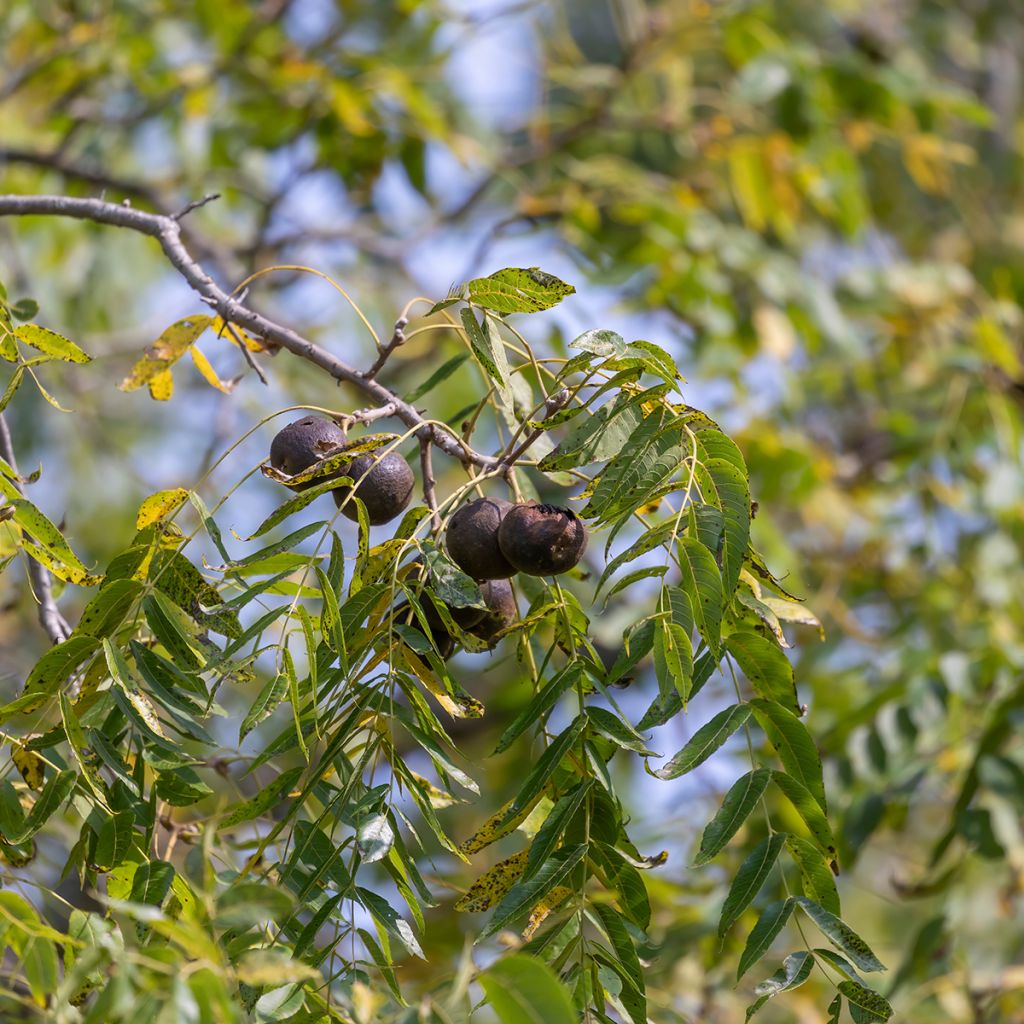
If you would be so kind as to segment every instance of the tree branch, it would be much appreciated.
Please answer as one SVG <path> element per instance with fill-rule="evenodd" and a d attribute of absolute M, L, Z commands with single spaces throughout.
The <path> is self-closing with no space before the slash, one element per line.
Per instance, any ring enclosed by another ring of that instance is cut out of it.
<path fill-rule="evenodd" d="M 59 644 L 70 636 L 71 628 L 58 609 L 53 595 L 50 574 L 44 566 L 25 552 L 28 563 L 30 586 L 38 605 L 38 617 L 41 625 L 53 644 Z M 4 414 L 0 411 L 0 455 L 7 463 L 15 474 L 15 478 L 12 483 L 19 493 L 24 493 L 23 488 L 17 478 L 18 470 L 11 436 Z"/>
<path fill-rule="evenodd" d="M 338 381 L 352 384 L 378 405 L 391 405 L 397 418 L 441 450 L 462 463 L 492 469 L 499 460 L 467 448 L 455 433 L 426 422 L 417 410 L 377 381 L 296 332 L 261 315 L 223 291 L 187 250 L 182 240 L 182 229 L 173 217 L 150 213 L 98 200 L 56 196 L 0 195 L 0 216 L 21 215 L 65 216 L 132 230 L 156 239 L 170 262 L 199 296 L 224 319 L 317 365 Z"/>

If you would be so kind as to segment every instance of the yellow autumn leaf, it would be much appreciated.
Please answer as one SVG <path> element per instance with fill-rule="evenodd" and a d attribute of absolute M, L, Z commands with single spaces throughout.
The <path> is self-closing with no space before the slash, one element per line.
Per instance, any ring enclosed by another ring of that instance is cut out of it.
<path fill-rule="evenodd" d="M 536 904 L 529 917 L 527 925 L 522 934 L 524 940 L 529 941 L 540 927 L 543 922 L 560 904 L 573 895 L 573 890 L 565 886 L 555 886 L 542 900 Z"/>
<path fill-rule="evenodd" d="M 254 337 L 238 325 L 234 324 L 229 328 L 227 322 L 218 316 L 212 319 L 210 330 L 219 338 L 223 337 L 232 344 L 239 346 L 239 338 L 246 348 L 253 352 L 268 351 L 271 347 L 261 339 Z"/>
<path fill-rule="evenodd" d="M 28 750 L 21 746 L 13 748 L 12 755 L 12 760 L 28 787 L 33 790 L 41 790 L 44 783 L 44 763 L 42 758 L 37 752 Z"/>
<path fill-rule="evenodd" d="M 525 849 L 494 865 L 478 878 L 454 905 L 456 911 L 472 913 L 481 912 L 496 904 L 512 887 L 525 870 L 529 850 Z"/>
<path fill-rule="evenodd" d="M 225 394 L 230 394 L 234 389 L 236 381 L 225 381 L 220 378 L 204 353 L 198 348 L 194 346 L 189 350 L 193 360 L 202 377 L 214 388 Z"/>
<path fill-rule="evenodd" d="M 540 792 L 536 797 L 519 810 L 514 816 L 506 820 L 507 812 L 512 805 L 513 801 L 507 802 L 478 829 L 470 838 L 460 845 L 459 850 L 465 854 L 475 853 L 511 832 L 528 817 L 533 807 L 542 798 Z"/>
<path fill-rule="evenodd" d="M 169 399 L 173 391 L 173 384 L 170 369 L 189 349 L 206 328 L 211 324 L 212 318 L 208 315 L 197 315 L 180 319 L 166 329 L 153 344 L 148 352 L 136 363 L 131 372 L 119 385 L 120 390 L 130 392 L 147 385 L 153 398 L 161 401 Z"/>
<path fill-rule="evenodd" d="M 137 530 L 141 530 L 152 524 L 161 520 L 179 508 L 188 498 L 188 491 L 183 488 L 175 488 L 157 492 L 146 498 L 141 504 L 138 511 L 136 525 Z"/>

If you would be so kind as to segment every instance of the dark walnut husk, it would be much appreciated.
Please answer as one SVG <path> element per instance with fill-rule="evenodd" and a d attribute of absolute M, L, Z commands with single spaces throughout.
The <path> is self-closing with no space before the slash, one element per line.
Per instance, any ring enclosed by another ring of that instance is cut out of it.
<path fill-rule="evenodd" d="M 352 492 L 364 502 L 370 525 L 381 525 L 396 517 L 407 507 L 411 499 L 415 483 L 414 474 L 405 459 L 396 452 L 390 452 L 377 460 L 372 454 L 356 457 L 345 469 L 342 475 L 351 477 L 354 482 L 353 487 L 343 486 L 332 491 L 336 503 L 347 518 L 358 522 L 358 511 L 354 500 L 350 500 L 341 507 Z"/>
<path fill-rule="evenodd" d="M 307 469 L 345 444 L 347 440 L 345 433 L 337 423 L 322 417 L 310 415 L 289 424 L 276 434 L 271 443 L 270 452 L 271 465 L 280 472 L 293 476 Z M 319 484 L 324 480 L 314 480 L 290 486 L 293 490 L 302 491 Z"/>
<path fill-rule="evenodd" d="M 456 645 L 454 637 L 450 634 L 435 609 L 430 606 L 430 601 L 425 598 L 420 601 L 424 614 L 428 621 L 428 628 L 424 630 L 423 625 L 407 603 L 402 604 L 395 609 L 395 621 L 410 626 L 426 636 L 434 645 L 441 657 L 446 660 L 454 653 Z M 473 609 L 481 614 L 481 610 Z M 418 651 L 418 656 L 423 657 Z"/>
<path fill-rule="evenodd" d="M 446 545 L 449 556 L 460 568 L 475 580 L 506 579 L 514 575 L 516 569 L 503 554 L 498 542 L 498 530 L 506 513 L 514 507 L 510 502 L 496 498 L 482 498 L 473 501 L 459 509 L 450 519 L 445 536 Z"/>
<path fill-rule="evenodd" d="M 486 608 L 447 606 L 449 613 L 456 624 L 467 633 L 492 645 L 496 642 L 496 634 L 511 625 L 518 618 L 518 609 L 510 582 L 502 579 L 481 582 L 480 587 L 481 595 Z M 434 603 L 423 594 L 419 599 L 428 627 L 426 632 L 444 658 L 449 658 L 455 649 L 455 643 Z M 397 620 L 424 632 L 422 625 L 409 608 L 407 604 L 403 604 L 396 612 Z"/>
<path fill-rule="evenodd" d="M 537 504 L 532 502 L 516 505 L 507 512 L 502 521 L 498 533 L 499 546 L 505 558 L 517 571 L 534 576 L 551 576 L 567 572 L 579 562 L 587 547 L 587 530 L 585 525 L 573 511 L 548 504 Z"/>
<path fill-rule="evenodd" d="M 514 623 L 518 616 L 518 609 L 510 582 L 505 579 L 496 579 L 482 583 L 480 588 L 487 611 L 482 613 L 480 619 L 472 625 L 464 628 L 472 635 L 493 645 L 496 634 Z"/>

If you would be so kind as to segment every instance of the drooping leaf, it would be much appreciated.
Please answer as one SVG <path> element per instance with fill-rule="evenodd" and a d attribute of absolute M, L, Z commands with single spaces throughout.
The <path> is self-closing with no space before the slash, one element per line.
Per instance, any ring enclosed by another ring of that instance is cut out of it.
<path fill-rule="evenodd" d="M 751 712 L 748 704 L 737 704 L 725 709 L 717 714 L 696 732 L 686 745 L 661 768 L 653 774 L 660 779 L 674 779 L 691 771 L 705 761 L 727 741 L 729 737 L 747 721 Z"/>
<path fill-rule="evenodd" d="M 737 969 L 737 980 L 741 979 L 745 973 L 763 957 L 792 914 L 795 904 L 792 898 L 772 903 L 763 911 L 748 938 Z"/>
<path fill-rule="evenodd" d="M 289 769 L 282 773 L 256 796 L 233 806 L 219 821 L 219 828 L 228 828 L 263 815 L 281 799 L 292 787 L 303 773 L 303 766 L 298 766 Z"/>
<path fill-rule="evenodd" d="M 266 683 L 251 705 L 240 726 L 239 737 L 239 743 L 254 729 L 269 717 L 282 702 L 288 694 L 289 681 L 285 673 L 278 673 Z"/>
<path fill-rule="evenodd" d="M 868 972 L 885 971 L 885 967 L 878 959 L 864 940 L 837 916 L 830 913 L 814 901 L 804 897 L 795 897 L 794 902 L 800 906 L 833 945 L 848 957 L 860 969 Z"/>
<path fill-rule="evenodd" d="M 836 842 L 827 818 L 816 799 L 796 778 L 782 772 L 772 771 L 772 781 L 793 805 L 808 828 L 814 841 L 829 860 L 833 861 L 837 855 Z"/>
<path fill-rule="evenodd" d="M 728 635 L 726 647 L 750 682 L 758 696 L 778 703 L 800 715 L 801 710 L 797 696 L 792 665 L 778 646 L 771 641 L 751 631 L 741 630 Z"/>
<path fill-rule="evenodd" d="M 840 903 L 834 877 L 823 852 L 813 843 L 802 837 L 794 835 L 787 835 L 786 840 L 787 849 L 800 871 L 804 894 L 835 915 L 840 914 Z"/>
<path fill-rule="evenodd" d="M 681 696 L 683 708 L 685 709 L 692 685 L 693 671 L 693 658 L 690 636 L 683 627 L 674 622 L 667 622 L 660 618 L 655 626 L 654 645 L 655 670 L 661 694 L 676 690 Z"/>
<path fill-rule="evenodd" d="M 762 768 L 746 773 L 728 791 L 721 806 L 710 823 L 706 827 L 702 836 L 698 853 L 694 860 L 694 867 L 708 862 L 720 852 L 740 828 L 764 792 L 771 778 L 771 772 Z"/>
<path fill-rule="evenodd" d="M 732 882 L 721 913 L 718 929 L 719 938 L 723 937 L 728 930 L 756 897 L 775 864 L 785 841 L 785 834 L 775 832 L 758 844 L 744 860 Z"/>
<path fill-rule="evenodd" d="M 488 909 L 503 898 L 521 876 L 526 864 L 529 850 L 523 850 L 495 864 L 481 875 L 456 902 L 453 909 L 463 912 L 477 913 Z"/>
<path fill-rule="evenodd" d="M 511 925 L 525 915 L 548 893 L 561 884 L 582 861 L 587 849 L 583 844 L 560 852 L 552 858 L 529 880 L 514 885 L 497 906 L 491 919 L 480 934 L 481 940 Z"/>
<path fill-rule="evenodd" d="M 827 814 L 827 808 L 821 762 L 817 749 L 804 723 L 786 708 L 773 701 L 759 698 L 749 702 L 753 713 L 779 757 L 787 774 L 796 779 L 816 798 L 823 812 Z"/>
<path fill-rule="evenodd" d="M 851 1012 L 853 1007 L 859 1007 L 870 1015 L 869 1019 L 873 1020 L 888 1021 L 894 1012 L 893 1008 L 887 1000 L 878 993 L 853 981 L 845 980 L 838 983 L 838 989 L 847 999 L 851 1005 Z"/>
<path fill-rule="evenodd" d="M 5 832 L 4 837 L 9 844 L 16 846 L 24 843 L 36 834 L 72 793 L 79 775 L 73 770 L 63 770 L 55 773 L 45 785 L 22 824 L 20 830 Z"/>
<path fill-rule="evenodd" d="M 723 604 L 722 578 L 711 552 L 696 537 L 684 536 L 679 543 L 681 586 L 690 598 L 694 616 L 698 630 L 712 652 L 718 652 Z"/>

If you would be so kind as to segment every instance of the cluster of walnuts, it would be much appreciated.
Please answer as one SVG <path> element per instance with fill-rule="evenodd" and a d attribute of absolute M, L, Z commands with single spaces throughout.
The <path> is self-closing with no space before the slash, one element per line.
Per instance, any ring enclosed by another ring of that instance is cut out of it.
<path fill-rule="evenodd" d="M 516 619 L 518 611 L 509 579 L 518 572 L 533 576 L 551 576 L 567 572 L 579 562 L 587 548 L 587 529 L 573 511 L 535 502 L 513 503 L 502 499 L 482 497 L 462 506 L 451 516 L 444 537 L 449 558 L 479 585 L 485 607 L 448 607 L 452 621 L 461 629 L 489 643 Z M 362 454 L 337 472 L 352 479 L 354 484 L 339 486 L 331 492 L 342 513 L 355 522 L 358 518 L 355 502 L 348 500 L 356 494 L 363 503 L 372 526 L 388 522 L 408 507 L 416 479 L 404 458 L 395 451 L 384 455 Z M 270 450 L 271 466 L 290 477 L 302 472 L 347 443 L 345 432 L 332 420 L 309 415 L 284 427 L 273 439 Z M 450 656 L 456 644 L 436 608 L 425 600 L 423 608 L 433 642 L 444 658 Z M 293 485 L 297 491 L 313 486 L 317 481 Z M 420 628 L 410 610 L 407 616 L 409 623 Z"/>

